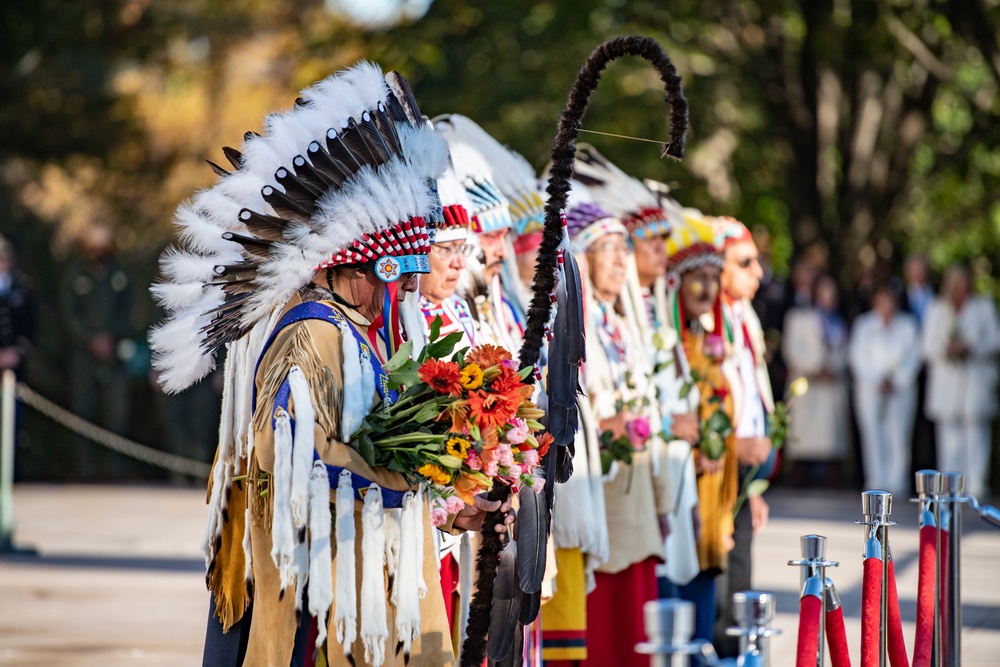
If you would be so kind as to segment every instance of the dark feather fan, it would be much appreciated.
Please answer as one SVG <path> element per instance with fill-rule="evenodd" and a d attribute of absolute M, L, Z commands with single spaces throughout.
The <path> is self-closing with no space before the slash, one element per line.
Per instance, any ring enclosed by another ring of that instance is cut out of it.
<path fill-rule="evenodd" d="M 520 595 L 517 585 L 517 563 L 519 550 L 517 541 L 511 541 L 500 555 L 496 581 L 493 589 L 488 638 L 487 656 L 492 661 L 499 661 L 507 657 L 511 650 L 516 636 L 520 633 L 523 627 L 519 624 L 520 606 Z"/>
<path fill-rule="evenodd" d="M 524 338 L 519 357 L 521 367 L 534 367 L 538 362 L 551 318 L 552 296 L 556 292 L 557 274 L 561 274 L 566 286 L 566 303 L 560 306 L 577 312 L 558 322 L 554 337 L 568 333 L 571 337 L 579 337 L 582 330 L 582 306 L 578 272 L 573 268 L 559 270 L 559 257 L 564 238 L 562 215 L 566 205 L 576 151 L 575 145 L 590 98 L 609 63 L 623 56 L 639 56 L 650 62 L 657 71 L 665 87 L 665 100 L 670 108 L 670 141 L 663 147 L 662 155 L 682 159 L 688 123 L 688 107 L 681 88 L 681 79 L 669 57 L 654 39 L 642 36 L 628 35 L 618 37 L 601 44 L 593 51 L 580 71 L 570 91 L 567 105 L 560 116 L 557 135 L 552 151 L 542 240 L 539 248 Z M 485 652 L 485 631 L 489 626 L 475 615 L 488 612 L 493 597 L 492 580 L 497 577 L 499 536 L 492 529 L 503 518 L 498 511 L 488 516 L 483 526 L 483 544 L 477 564 L 479 573 L 477 582 L 489 581 L 488 591 L 479 589 L 473 599 L 461 663 L 463 667 L 479 667 Z M 557 381 L 558 393 L 557 414 L 550 415 L 549 428 L 565 440 L 577 418 L 575 399 L 578 387 L 571 374 L 569 382 Z M 570 342 L 564 351 L 554 339 L 553 344 L 561 358 L 560 364 L 573 363 L 572 355 L 582 354 L 582 345 L 577 341 Z M 554 456 L 567 464 L 569 442 L 551 448 L 542 462 L 544 468 L 551 469 L 548 459 Z M 494 500 L 506 500 L 510 488 L 496 484 L 488 497 Z M 550 487 L 557 480 L 548 477 L 546 492 L 551 499 Z M 571 325 L 574 316 L 580 325 L 575 329 L 561 329 Z M 567 403 L 567 394 L 572 394 L 573 400 Z M 549 384 L 553 381 L 550 367 Z M 553 424 L 553 415 L 560 420 Z"/>
<path fill-rule="evenodd" d="M 557 447 L 572 446 L 578 426 L 577 398 L 580 393 L 579 372 L 581 365 L 585 360 L 585 346 L 581 280 L 578 267 L 572 253 L 561 252 L 562 269 L 556 291 L 556 314 L 552 329 L 552 337 L 548 351 L 548 368 L 546 390 L 548 398 L 548 429 Z"/>
<path fill-rule="evenodd" d="M 517 555 L 518 588 L 522 593 L 533 594 L 540 592 L 545 568 L 549 513 L 544 494 L 535 493 L 529 486 L 521 489 L 518 495 L 520 505 L 517 517 L 517 540 L 518 544 Z"/>

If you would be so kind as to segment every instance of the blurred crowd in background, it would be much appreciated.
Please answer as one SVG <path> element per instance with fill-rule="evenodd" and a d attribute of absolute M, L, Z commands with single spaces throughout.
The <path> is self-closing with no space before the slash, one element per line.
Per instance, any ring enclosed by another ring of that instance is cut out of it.
<path fill-rule="evenodd" d="M 237 145 L 267 111 L 291 105 L 290 92 L 364 56 L 405 73 L 427 113 L 456 112 L 470 116 L 539 167 L 547 161 L 557 117 L 577 68 L 596 43 L 620 33 L 642 32 L 664 44 L 682 76 L 691 116 L 687 159 L 677 166 L 625 139 L 586 137 L 623 168 L 668 182 L 679 198 L 700 209 L 732 214 L 752 228 L 767 265 L 756 305 L 768 334 L 769 368 L 777 396 L 799 374 L 812 381 L 782 466 L 784 482 L 857 486 L 902 484 L 899 469 L 949 464 L 941 457 L 943 441 L 980 442 L 967 463 L 995 467 L 980 444 L 990 439 L 996 400 L 993 332 L 1000 257 L 1000 121 L 1000 7 L 994 0 L 931 4 L 794 2 L 777 8 L 757 0 L 637 0 L 468 2 L 423 0 L 151 3 L 146 0 L 103 0 L 93 3 L 8 3 L 0 52 L 0 235 L 0 363 L 42 394 L 100 425 L 143 443 L 206 461 L 213 455 L 219 401 L 218 378 L 211 377 L 178 397 L 162 395 L 151 378 L 146 332 L 160 317 L 148 295 L 159 253 L 171 240 L 170 216 L 179 201 L 214 177 L 203 160 L 221 161 L 219 145 Z M 150 480 L 193 482 L 94 446 L 22 405 L 17 455 L 19 480 Z M 638 64 L 623 63 L 608 75 L 585 121 L 585 128 L 659 140 L 667 133 L 654 75 Z M 865 463 L 863 443 L 879 441 L 893 453 L 884 468 Z M 908 337 L 907 358 L 893 358 L 873 376 L 870 371 Z M 934 370 L 942 359 L 953 362 L 945 373 Z M 874 317 L 899 326 L 871 327 Z"/>

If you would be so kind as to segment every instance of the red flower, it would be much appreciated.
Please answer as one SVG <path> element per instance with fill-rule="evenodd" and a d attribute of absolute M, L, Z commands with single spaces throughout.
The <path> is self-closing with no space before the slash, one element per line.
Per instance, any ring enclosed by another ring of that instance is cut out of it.
<path fill-rule="evenodd" d="M 521 396 L 508 393 L 501 394 L 483 391 L 475 391 L 469 393 L 469 403 L 471 416 L 480 429 L 486 432 L 491 429 L 495 429 L 514 417 L 521 402 Z"/>
<path fill-rule="evenodd" d="M 506 349 L 490 344 L 484 344 L 473 347 L 466 355 L 464 359 L 466 363 L 475 363 L 484 369 L 499 365 L 505 360 L 511 360 L 511 355 Z"/>
<path fill-rule="evenodd" d="M 502 365 L 498 376 L 492 380 L 490 387 L 491 391 L 500 394 L 508 394 L 512 396 L 516 394 L 520 397 L 522 388 L 526 386 L 521 379 L 519 374 L 515 371 Z"/>
<path fill-rule="evenodd" d="M 713 394 L 720 399 L 724 400 L 730 393 L 727 387 L 717 387 L 713 389 Z"/>
<path fill-rule="evenodd" d="M 549 433 L 545 431 L 538 439 L 539 445 L 538 450 L 539 458 L 544 457 L 548 452 L 551 445 L 553 444 L 554 440 L 553 436 Z"/>
<path fill-rule="evenodd" d="M 437 392 L 459 397 L 462 393 L 460 369 L 457 364 L 432 358 L 423 363 L 418 370 L 418 377 Z"/>

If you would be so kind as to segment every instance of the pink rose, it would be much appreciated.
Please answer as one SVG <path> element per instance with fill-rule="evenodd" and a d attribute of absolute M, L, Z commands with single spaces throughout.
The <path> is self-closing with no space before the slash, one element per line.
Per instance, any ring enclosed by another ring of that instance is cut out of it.
<path fill-rule="evenodd" d="M 482 471 L 488 478 L 493 478 L 497 476 L 498 470 L 498 465 L 497 461 L 487 461 Z"/>
<path fill-rule="evenodd" d="M 715 359 L 721 359 L 724 355 L 724 344 L 722 336 L 711 334 L 713 335 L 706 335 L 704 342 L 704 350 L 705 354 Z"/>
<path fill-rule="evenodd" d="M 536 494 L 541 493 L 545 486 L 545 479 L 539 475 L 540 476 L 535 476 L 534 481 L 532 485 L 532 489 Z"/>
<path fill-rule="evenodd" d="M 514 464 L 514 457 L 513 452 L 509 443 L 503 443 L 498 446 L 499 452 L 499 456 L 498 461 L 501 466 L 510 466 Z"/>
<path fill-rule="evenodd" d="M 479 457 L 474 450 L 470 449 L 468 456 L 464 464 L 469 468 L 474 471 L 479 471 L 482 469 L 483 463 Z"/>
<path fill-rule="evenodd" d="M 436 527 L 439 527 L 446 524 L 449 518 L 449 513 L 445 508 L 437 507 L 431 510 L 430 514 L 432 525 Z"/>
<path fill-rule="evenodd" d="M 463 509 L 464 503 L 458 496 L 451 496 L 446 499 L 446 510 L 449 515 L 456 515 Z"/>
<path fill-rule="evenodd" d="M 512 359 L 505 359 L 501 361 L 501 365 L 507 368 L 515 371 L 519 371 L 518 367 L 517 362 Z"/>
<path fill-rule="evenodd" d="M 522 453 L 522 463 L 527 469 L 532 470 L 538 466 L 539 462 L 539 458 L 537 450 L 528 450 Z"/>
<path fill-rule="evenodd" d="M 508 422 L 513 424 L 513 428 L 509 429 L 506 435 L 507 441 L 512 444 L 521 444 L 525 442 L 529 434 L 529 430 L 524 419 L 516 418 Z"/>
<path fill-rule="evenodd" d="M 635 446 L 639 446 L 646 442 L 651 434 L 651 428 L 648 419 L 642 415 L 629 421 L 626 425 L 626 432 L 630 442 Z"/>
<path fill-rule="evenodd" d="M 523 471 L 522 467 L 518 464 L 513 464 L 508 467 L 508 476 L 512 479 L 518 479 Z"/>

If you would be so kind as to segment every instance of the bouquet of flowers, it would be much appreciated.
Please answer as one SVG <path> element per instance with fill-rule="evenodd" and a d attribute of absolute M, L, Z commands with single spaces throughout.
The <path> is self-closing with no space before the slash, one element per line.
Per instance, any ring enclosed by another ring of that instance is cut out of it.
<path fill-rule="evenodd" d="M 349 442 L 369 464 L 401 473 L 409 482 L 425 484 L 431 496 L 433 524 L 442 525 L 465 504 L 471 505 L 476 494 L 490 490 L 497 481 L 510 486 L 515 493 L 523 486 L 538 492 L 545 486 L 538 465 L 553 441 L 537 420 L 544 414 L 531 400 L 532 387 L 524 382 L 532 369 L 519 369 L 507 350 L 488 344 L 451 353 L 461 336 L 458 332 L 438 339 L 441 323 L 437 317 L 431 327 L 429 343 L 412 359 L 412 344 L 407 341 L 385 365 L 390 387 L 403 390 L 394 404 L 369 413 Z"/>

